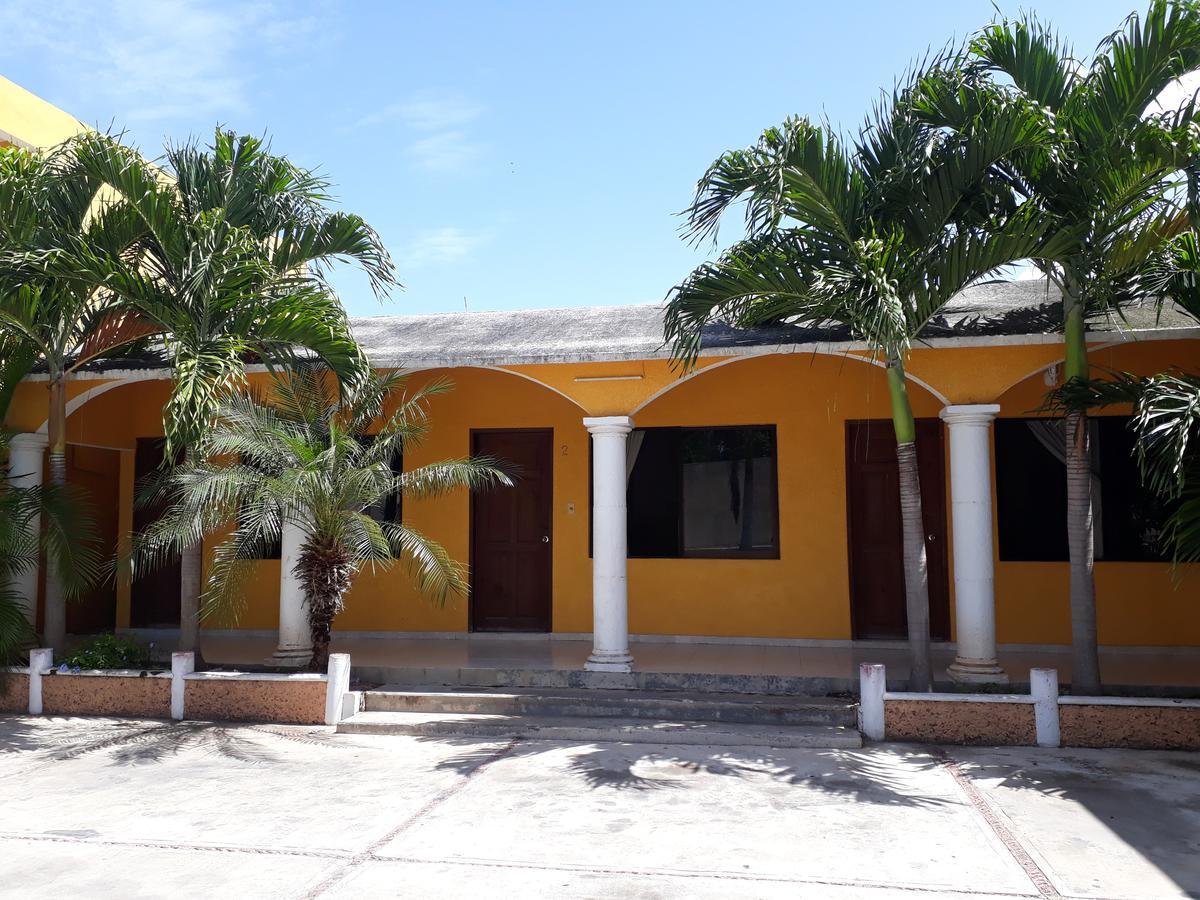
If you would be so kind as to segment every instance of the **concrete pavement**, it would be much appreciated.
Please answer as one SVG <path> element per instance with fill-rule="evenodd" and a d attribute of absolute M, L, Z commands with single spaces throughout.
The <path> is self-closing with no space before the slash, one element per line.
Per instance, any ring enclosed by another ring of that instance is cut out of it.
<path fill-rule="evenodd" d="M 1200 753 L 932 748 L 888 744 L 859 750 L 734 748 L 331 734 L 327 729 L 74 719 L 0 717 L 0 897 L 163 897 L 180 890 L 197 896 L 362 898 L 399 896 L 480 897 L 828 898 L 1175 897 L 1200 895 Z"/>

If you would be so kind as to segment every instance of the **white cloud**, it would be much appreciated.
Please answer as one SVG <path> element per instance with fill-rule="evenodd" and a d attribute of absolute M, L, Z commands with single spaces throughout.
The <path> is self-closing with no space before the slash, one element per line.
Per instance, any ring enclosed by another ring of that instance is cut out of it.
<path fill-rule="evenodd" d="M 297 12 L 297 4 L 266 0 L 220 8 L 197 0 L 120 0 L 98 3 L 93 0 L 61 0 L 55 3 L 33 0 L 6 0 L 0 8 L 0 30 L 7 44 L 51 57 L 58 76 L 91 105 L 103 104 L 117 124 L 240 114 L 248 109 L 254 58 L 274 54 L 319 31 L 315 17 Z"/>
<path fill-rule="evenodd" d="M 395 121 L 401 123 L 411 136 L 404 149 L 416 167 L 429 172 L 443 173 L 461 170 L 480 156 L 482 147 L 472 138 L 469 127 L 483 112 L 482 108 L 461 97 L 449 95 L 426 95 L 389 105 L 362 117 L 355 123 L 355 127 L 367 128 Z"/>
<path fill-rule="evenodd" d="M 458 97 L 428 97 L 392 104 L 376 112 L 363 117 L 355 124 L 366 126 L 397 119 L 416 131 L 435 132 L 462 127 L 477 118 L 482 112 L 481 108 Z"/>
<path fill-rule="evenodd" d="M 489 240 L 489 236 L 483 232 L 474 232 L 451 226 L 422 231 L 400 256 L 400 269 L 452 264 L 461 261 Z"/>

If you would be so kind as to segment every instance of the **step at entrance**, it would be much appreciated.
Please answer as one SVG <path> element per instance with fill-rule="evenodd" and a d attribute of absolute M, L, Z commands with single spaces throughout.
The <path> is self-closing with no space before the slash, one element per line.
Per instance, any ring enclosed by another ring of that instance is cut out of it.
<path fill-rule="evenodd" d="M 338 732 L 355 733 L 462 736 L 556 740 L 790 747 L 860 747 L 862 739 L 855 727 L 856 707 L 852 701 L 829 698 L 606 690 L 461 690 L 388 686 L 363 693 L 359 712 L 340 723 Z"/>

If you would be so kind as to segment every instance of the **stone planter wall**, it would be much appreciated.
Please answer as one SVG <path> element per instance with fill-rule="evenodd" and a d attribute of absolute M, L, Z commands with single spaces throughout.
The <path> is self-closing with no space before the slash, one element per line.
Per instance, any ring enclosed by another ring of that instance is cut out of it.
<path fill-rule="evenodd" d="M 43 713 L 47 714 L 66 715 L 98 715 L 146 718 L 169 718 L 171 677 L 169 673 L 141 673 L 133 671 L 114 670 L 110 671 L 87 671 L 64 673 L 52 671 L 42 676 Z"/>
<path fill-rule="evenodd" d="M 0 712 L 66 715 L 97 715 L 223 721 L 251 721 L 301 725 L 337 724 L 342 715 L 349 686 L 350 660 L 347 654 L 331 654 L 327 674 L 287 673 L 194 672 L 193 653 L 173 653 L 171 672 L 101 671 L 61 672 L 52 668 L 52 651 L 44 648 L 31 651 L 31 665 L 26 669 L 0 670 Z"/>
<path fill-rule="evenodd" d="M 185 677 L 185 710 L 188 719 L 253 721 L 300 724 L 324 724 L 328 676 L 316 674 L 277 675 L 263 674 L 195 673 Z"/>
<path fill-rule="evenodd" d="M 1062 746 L 1079 747 L 1113 747 L 1200 750 L 1200 702 L 1164 699 L 1150 704 L 1143 702 L 1128 702 L 1139 698 L 1083 698 L 1065 697 L 1060 699 L 1059 710 Z"/>
<path fill-rule="evenodd" d="M 885 734 L 887 740 L 976 745 L 1033 745 L 1037 744 L 1033 704 L 1029 697 L 990 697 L 985 701 L 973 702 L 956 695 L 926 695 L 919 699 L 901 699 L 885 698 Z"/>
<path fill-rule="evenodd" d="M 0 669 L 0 713 L 6 712 L 11 713 L 27 711 L 29 690 L 28 685 L 28 675 L 26 670 L 14 668 L 7 670 Z"/>
<path fill-rule="evenodd" d="M 1200 701 L 1162 698 L 1091 697 L 1059 696 L 1056 670 L 1035 669 L 1030 672 L 1031 694 L 910 693 L 885 691 L 886 677 L 883 665 L 865 664 L 860 667 L 860 728 L 868 739 L 954 744 L 1033 745 L 1048 747 L 1139 748 L 1200 750 Z"/>

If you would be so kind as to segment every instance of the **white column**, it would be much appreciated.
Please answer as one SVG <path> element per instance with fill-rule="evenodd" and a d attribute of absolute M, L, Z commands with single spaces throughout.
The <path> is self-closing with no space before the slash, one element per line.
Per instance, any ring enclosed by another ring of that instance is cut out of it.
<path fill-rule="evenodd" d="M 270 665 L 302 667 L 312 658 L 312 642 L 307 617 L 303 592 L 299 580 L 293 573 L 305 535 L 304 528 L 291 522 L 285 522 L 282 529 L 278 643 L 277 649 L 268 661 Z"/>
<path fill-rule="evenodd" d="M 627 561 L 626 456 L 627 437 L 633 428 L 633 419 L 622 416 L 584 418 L 583 423 L 592 436 L 593 446 L 593 598 L 593 650 L 584 666 L 588 671 L 631 673 L 633 658 L 629 651 L 626 565 Z"/>
<path fill-rule="evenodd" d="M 998 404 L 946 406 L 939 414 L 949 427 L 956 628 L 957 648 L 955 660 L 946 673 L 954 681 L 962 683 L 1006 683 L 1009 677 L 997 662 L 994 587 L 994 561 L 990 435 L 991 423 L 999 411 Z"/>
<path fill-rule="evenodd" d="M 38 488 L 43 482 L 44 452 L 48 444 L 47 435 L 32 433 L 15 434 L 10 440 L 8 481 L 15 488 Z M 21 599 L 27 617 L 32 626 L 36 624 L 38 589 L 39 564 L 17 574 L 12 579 L 12 588 Z M 41 525 L 39 516 L 31 519 L 28 526 L 31 534 L 38 535 Z"/>

